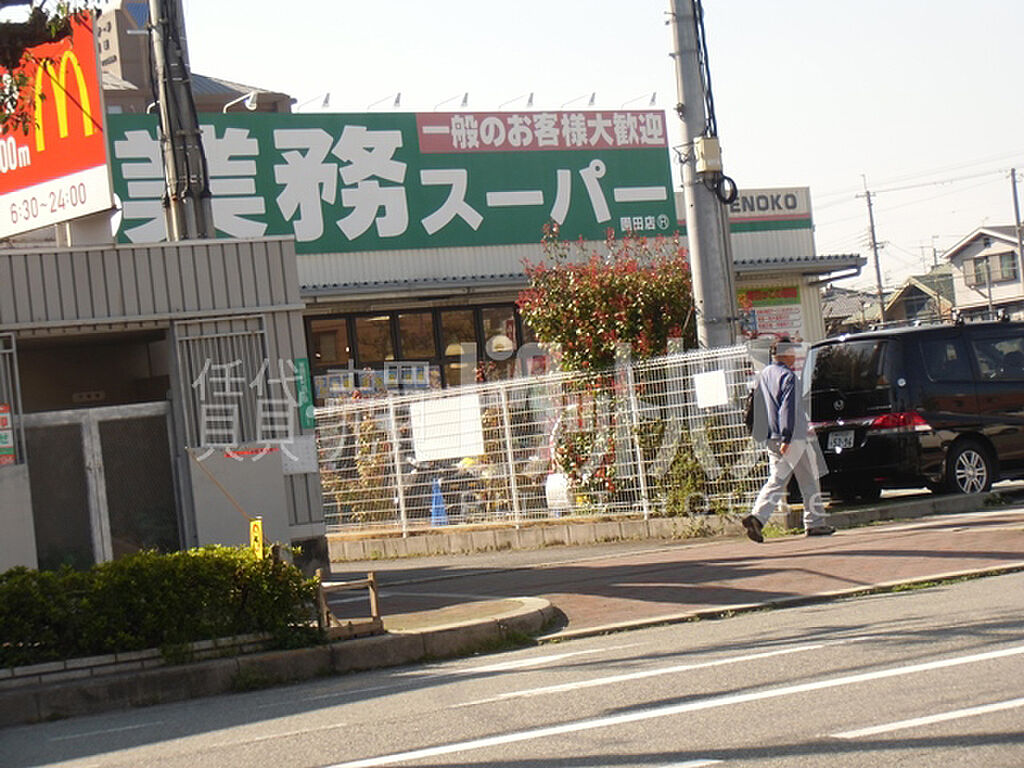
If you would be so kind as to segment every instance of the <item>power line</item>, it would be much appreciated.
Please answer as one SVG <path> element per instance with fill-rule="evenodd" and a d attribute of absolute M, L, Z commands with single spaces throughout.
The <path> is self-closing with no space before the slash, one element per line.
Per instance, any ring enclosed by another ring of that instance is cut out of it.
<path fill-rule="evenodd" d="M 999 161 L 1004 161 L 1017 158 L 1024 154 L 1024 149 L 994 155 L 984 158 L 955 164 L 929 170 L 895 176 L 881 181 L 880 185 L 893 184 L 919 178 L 924 178 L 938 174 Z M 816 202 L 815 207 L 819 208 L 817 201 L 830 198 L 852 195 L 860 191 L 860 187 L 850 187 L 815 195 Z"/>
<path fill-rule="evenodd" d="M 882 184 L 896 183 L 946 172 L 1013 158 L 1019 157 L 1024 154 L 1024 150 L 1020 150 L 1010 152 L 1002 153 L 982 159 L 968 161 L 935 169 L 930 171 L 924 171 L 893 177 L 882 182 Z"/>
<path fill-rule="evenodd" d="M 974 174 L 935 180 L 896 187 L 881 187 L 877 191 L 873 190 L 873 194 L 896 192 L 957 183 L 1000 174 L 1009 174 L 1009 168 L 1000 168 Z M 822 204 L 818 203 L 816 197 L 815 206 L 816 211 L 825 210 L 840 205 L 851 202 L 851 199 L 841 199 Z M 851 198 L 857 196 L 851 194 Z"/>
<path fill-rule="evenodd" d="M 924 203 L 954 194 L 958 194 L 975 189 L 986 186 L 992 182 L 982 182 L 984 183 L 972 185 L 968 187 L 954 190 L 948 190 L 935 195 L 901 203 L 880 207 L 880 209 L 886 212 Z"/>
<path fill-rule="evenodd" d="M 998 174 L 1007 174 L 1010 170 L 1007 168 L 998 169 L 964 176 L 918 183 L 896 187 L 884 188 L 878 189 L 874 194 L 894 192 L 955 183 L 962 181 L 966 181 Z"/>

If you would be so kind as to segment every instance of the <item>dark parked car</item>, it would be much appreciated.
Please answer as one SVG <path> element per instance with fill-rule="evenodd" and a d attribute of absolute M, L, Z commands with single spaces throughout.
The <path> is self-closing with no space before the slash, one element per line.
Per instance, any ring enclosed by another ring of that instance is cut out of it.
<path fill-rule="evenodd" d="M 811 417 L 830 472 L 822 478 L 822 487 L 843 500 L 876 498 L 882 489 L 926 486 L 936 491 L 971 493 L 987 491 L 995 480 L 1024 475 L 1024 323 L 1000 322 L 891 329 L 840 336 L 812 345 L 805 367 L 811 374 Z"/>

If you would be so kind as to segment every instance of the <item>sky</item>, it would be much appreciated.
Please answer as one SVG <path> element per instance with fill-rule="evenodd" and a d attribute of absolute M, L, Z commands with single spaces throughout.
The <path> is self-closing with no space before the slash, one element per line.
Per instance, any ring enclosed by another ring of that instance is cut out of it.
<path fill-rule="evenodd" d="M 1024 17 L 1020 0 L 771 0 L 703 0 L 711 77 L 725 172 L 742 188 L 810 186 L 818 253 L 871 253 L 865 185 L 872 191 L 883 278 L 888 286 L 925 271 L 939 255 L 979 226 L 1014 223 L 1010 168 L 1024 176 L 1024 99 L 1019 95 Z M 669 0 L 518 0 L 514 3 L 465 0 L 305 0 L 288 4 L 267 0 L 183 0 L 192 67 L 197 72 L 292 95 L 299 111 L 359 112 L 392 110 L 400 92 L 400 111 L 458 110 L 466 93 L 468 110 L 525 110 L 532 92 L 534 109 L 647 109 L 651 103 L 672 115 L 677 99 Z M 841 285 L 874 288 L 873 261 L 860 276 Z M 325 94 L 330 93 L 329 108 L 320 108 Z"/>

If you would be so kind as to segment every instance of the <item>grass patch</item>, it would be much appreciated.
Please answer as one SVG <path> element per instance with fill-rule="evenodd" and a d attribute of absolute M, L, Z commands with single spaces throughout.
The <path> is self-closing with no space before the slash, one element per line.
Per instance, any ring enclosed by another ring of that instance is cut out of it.
<path fill-rule="evenodd" d="M 779 538 L 787 536 L 791 536 L 800 535 L 804 532 L 802 528 L 787 528 L 778 524 L 773 522 L 769 522 L 762 528 L 762 535 L 766 538 Z"/>

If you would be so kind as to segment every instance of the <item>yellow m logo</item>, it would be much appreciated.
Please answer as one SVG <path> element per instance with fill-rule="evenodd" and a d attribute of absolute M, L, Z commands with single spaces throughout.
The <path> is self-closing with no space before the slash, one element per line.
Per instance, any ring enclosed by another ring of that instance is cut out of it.
<path fill-rule="evenodd" d="M 81 106 L 84 136 L 93 135 L 94 127 L 88 90 L 84 75 L 77 57 L 73 51 L 67 51 L 61 57 L 59 65 L 56 72 L 52 61 L 44 60 L 37 69 L 35 81 L 35 124 L 36 149 L 39 153 L 45 150 L 45 133 L 42 122 L 43 96 L 43 84 L 48 73 L 57 117 L 59 138 L 68 136 L 68 104 L 67 77 L 69 63 L 73 70 L 77 84 L 78 100 Z"/>

